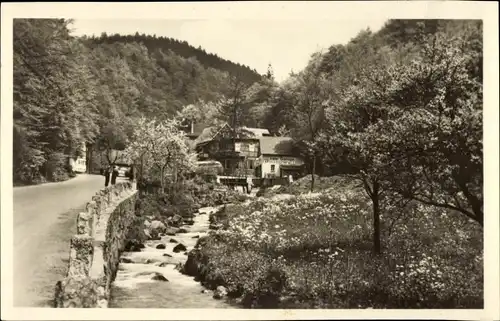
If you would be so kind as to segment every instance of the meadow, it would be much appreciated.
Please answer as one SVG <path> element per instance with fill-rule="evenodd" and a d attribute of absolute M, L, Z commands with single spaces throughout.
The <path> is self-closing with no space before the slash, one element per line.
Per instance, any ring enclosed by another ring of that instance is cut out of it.
<path fill-rule="evenodd" d="M 483 308 L 483 239 L 481 227 L 464 216 L 452 211 L 439 209 L 412 202 L 401 205 L 388 197 L 383 205 L 382 226 L 382 254 L 373 254 L 372 215 L 370 204 L 362 189 L 345 177 L 337 177 L 322 186 L 322 190 L 312 193 L 303 192 L 306 181 L 285 188 L 290 194 L 264 192 L 252 201 L 228 206 L 211 217 L 214 232 L 199 242 L 198 248 L 191 252 L 184 273 L 196 276 L 206 287 L 213 288 L 222 285 L 227 288 L 229 297 L 246 307 L 261 308 Z"/>

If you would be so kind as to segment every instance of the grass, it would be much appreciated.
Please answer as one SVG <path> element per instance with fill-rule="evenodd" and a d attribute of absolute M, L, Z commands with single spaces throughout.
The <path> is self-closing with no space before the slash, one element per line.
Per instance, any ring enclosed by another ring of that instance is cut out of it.
<path fill-rule="evenodd" d="M 226 286 L 231 297 L 238 298 L 245 307 L 276 308 L 483 308 L 483 292 L 482 229 L 462 215 L 412 203 L 403 209 L 385 203 L 382 217 L 383 253 L 378 255 L 372 253 L 371 206 L 360 189 L 346 178 L 329 179 L 333 186 L 315 195 L 301 194 L 302 184 L 286 187 L 290 193 L 298 195 L 287 200 L 257 199 L 249 205 L 235 205 L 212 217 L 212 224 L 221 227 L 205 239 L 202 247 L 191 254 L 185 271 L 196 276 L 209 287 Z M 400 217 L 394 225 L 393 217 Z"/>

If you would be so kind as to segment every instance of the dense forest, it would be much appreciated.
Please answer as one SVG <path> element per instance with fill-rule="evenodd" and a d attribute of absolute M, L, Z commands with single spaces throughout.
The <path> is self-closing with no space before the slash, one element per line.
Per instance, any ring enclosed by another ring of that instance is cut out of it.
<path fill-rule="evenodd" d="M 14 19 L 14 141 L 13 167 L 15 183 L 31 183 L 64 180 L 68 174 L 67 157 L 79 154 L 83 143 L 98 150 L 123 149 L 137 119 L 142 116 L 164 119 L 173 117 L 184 106 L 200 101 L 208 102 L 215 101 L 228 93 L 233 78 L 248 85 L 263 77 L 248 68 L 207 53 L 201 48 L 196 49 L 183 42 L 166 38 L 157 38 L 143 35 L 127 36 L 75 37 L 71 35 L 71 20 L 59 19 Z"/>
<path fill-rule="evenodd" d="M 257 73 L 255 69 L 251 69 L 247 66 L 221 58 L 216 54 L 208 53 L 201 47 L 196 48 L 190 45 L 185 41 L 181 41 L 176 39 L 140 34 L 138 32 L 134 35 L 120 35 L 118 34 L 108 35 L 104 33 L 99 37 L 92 36 L 87 40 L 91 44 L 97 45 L 104 44 L 125 43 L 135 42 L 142 44 L 151 52 L 160 50 L 164 52 L 172 51 L 177 55 L 187 59 L 194 57 L 206 68 L 212 68 L 226 72 L 232 75 L 237 75 L 245 82 L 250 84 L 260 80 L 261 76 Z"/>

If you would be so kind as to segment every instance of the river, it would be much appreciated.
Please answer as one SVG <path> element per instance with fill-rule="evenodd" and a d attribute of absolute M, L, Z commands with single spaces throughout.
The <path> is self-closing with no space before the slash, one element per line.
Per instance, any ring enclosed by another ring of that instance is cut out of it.
<path fill-rule="evenodd" d="M 155 241 L 146 241 L 145 248 L 138 252 L 124 252 L 121 257 L 123 261 L 133 263 L 120 263 L 117 276 L 111 288 L 110 308 L 236 308 L 223 300 L 213 299 L 211 291 L 204 291 L 204 287 L 192 277 L 181 274 L 174 266 L 178 263 L 185 263 L 187 256 L 184 252 L 174 253 L 173 248 L 180 243 L 185 245 L 188 251 L 194 247 L 199 237 L 207 234 L 209 227 L 209 212 L 218 210 L 215 208 L 202 208 L 194 218 L 194 224 L 182 226 L 189 233 L 181 233 L 174 236 L 163 236 L 161 240 Z M 154 280 L 153 276 L 163 275 L 168 281 Z M 156 246 L 161 243 L 165 245 L 165 249 L 157 249 Z M 170 239 L 173 239 L 179 243 L 172 243 Z"/>

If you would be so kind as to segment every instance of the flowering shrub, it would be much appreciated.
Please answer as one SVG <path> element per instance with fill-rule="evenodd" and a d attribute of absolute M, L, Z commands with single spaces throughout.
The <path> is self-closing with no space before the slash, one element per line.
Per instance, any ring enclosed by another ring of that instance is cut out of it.
<path fill-rule="evenodd" d="M 386 202 L 381 220 L 385 235 L 383 239 L 384 251 L 381 255 L 372 254 L 372 215 L 369 203 L 365 196 L 357 190 L 330 188 L 322 192 L 267 198 L 257 198 L 249 203 L 227 206 L 225 210 L 212 216 L 212 223 L 220 228 L 210 232 L 210 241 L 200 249 L 206 262 L 205 272 L 222 285 L 226 285 L 234 296 L 240 296 L 244 305 L 248 307 L 325 308 L 358 308 L 363 307 L 386 308 L 478 308 L 482 306 L 482 231 L 457 213 L 443 211 L 416 203 L 411 203 L 404 207 Z"/>

